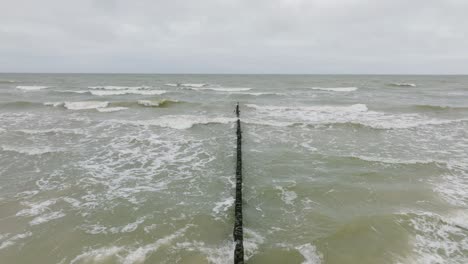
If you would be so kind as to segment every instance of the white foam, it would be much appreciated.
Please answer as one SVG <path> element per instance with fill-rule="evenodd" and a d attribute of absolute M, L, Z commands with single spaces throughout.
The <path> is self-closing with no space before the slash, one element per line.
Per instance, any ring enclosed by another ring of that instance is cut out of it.
<path fill-rule="evenodd" d="M 57 212 L 52 212 L 45 214 L 39 216 L 35 218 L 31 221 L 28 223 L 31 225 L 37 225 L 45 223 L 56 219 L 64 217 L 65 215 L 66 214 L 61 211 L 55 211 Z"/>
<path fill-rule="evenodd" d="M 252 89 L 253 88 L 240 88 L 242 87 L 236 88 L 227 88 L 219 87 L 221 88 L 211 87 L 204 87 L 202 88 L 192 88 L 192 90 L 196 90 L 199 91 L 204 90 L 208 90 L 224 92 L 237 92 L 248 91 Z"/>
<path fill-rule="evenodd" d="M 39 148 L 35 147 L 15 147 L 6 145 L 2 145 L 0 148 L 1 150 L 6 151 L 16 152 L 21 154 L 32 155 L 40 155 L 48 153 L 53 153 L 62 152 L 65 150 L 64 149 L 48 147 L 43 147 Z"/>
<path fill-rule="evenodd" d="M 28 91 L 38 91 L 40 90 L 49 88 L 49 86 L 16 86 L 16 88 L 21 90 Z"/>
<path fill-rule="evenodd" d="M 126 107 L 107 107 L 105 108 L 98 108 L 96 109 L 100 112 L 114 112 L 129 109 Z"/>
<path fill-rule="evenodd" d="M 189 115 L 167 115 L 157 118 L 159 119 L 147 120 L 133 121 L 113 120 L 114 122 L 121 123 L 125 123 L 137 125 L 141 125 L 145 126 L 152 125 L 168 128 L 179 129 L 187 129 L 199 124 L 203 125 L 210 124 L 227 124 L 235 121 L 235 118 L 217 117 L 212 117 Z"/>
<path fill-rule="evenodd" d="M 414 236 L 411 241 L 414 247 L 413 251 L 415 252 L 416 256 L 413 256 L 413 262 L 420 263 L 464 263 L 466 259 L 465 253 L 468 248 L 468 238 L 464 229 L 456 225 L 449 219 L 447 220 L 439 215 L 427 212 L 411 213 L 410 225 L 414 228 L 415 232 Z M 464 217 L 463 222 L 466 222 L 468 219 Z M 447 262 L 449 260 L 452 262 Z"/>
<path fill-rule="evenodd" d="M 141 95 L 160 95 L 168 92 L 164 90 L 97 90 L 95 91 L 91 91 L 89 92 L 93 95 L 100 96 L 120 95 L 134 94 Z"/>
<path fill-rule="evenodd" d="M 413 83 L 391 83 L 392 86 L 396 86 L 407 87 L 416 87 L 417 85 Z"/>
<path fill-rule="evenodd" d="M 293 205 L 294 204 L 294 200 L 297 199 L 297 195 L 294 191 L 290 191 L 286 190 L 282 187 L 280 186 L 276 186 L 276 189 L 281 191 L 281 197 L 282 201 L 289 205 Z"/>
<path fill-rule="evenodd" d="M 173 83 L 167 83 L 163 85 L 173 87 L 179 87 L 180 85 L 181 84 Z"/>
<path fill-rule="evenodd" d="M 17 212 L 16 216 L 23 216 L 27 217 L 36 216 L 48 210 L 50 210 L 49 206 L 50 206 L 56 203 L 56 200 L 46 200 L 46 201 L 34 203 L 27 202 L 21 203 L 31 208 L 21 210 Z"/>
<path fill-rule="evenodd" d="M 326 91 L 341 92 L 350 92 L 358 90 L 358 88 L 356 87 L 332 87 L 328 88 L 324 87 L 311 87 L 310 89 Z"/>
<path fill-rule="evenodd" d="M 278 122 L 282 127 L 286 122 L 290 125 L 299 124 L 338 124 L 353 123 L 379 129 L 404 129 L 423 126 L 449 124 L 455 122 L 463 122 L 468 120 L 468 119 L 456 119 L 452 120 L 431 118 L 417 113 L 395 114 L 373 111 L 369 111 L 365 104 L 357 104 L 345 106 L 263 106 L 252 104 L 246 104 L 246 106 L 255 109 L 257 113 L 255 116 L 247 118 L 246 122 L 254 123 L 259 120 L 262 124 L 269 124 L 274 125 Z"/>
<path fill-rule="evenodd" d="M 115 262 L 115 259 L 120 260 L 119 263 L 122 259 L 118 255 L 118 253 L 124 250 L 124 247 L 111 246 L 113 247 L 105 248 L 101 248 L 88 251 L 81 254 L 77 256 L 70 262 L 71 264 L 76 263 L 96 263 L 111 262 Z"/>
<path fill-rule="evenodd" d="M 174 240 L 179 237 L 183 235 L 188 228 L 190 226 L 188 226 L 181 229 L 180 229 L 174 233 L 163 238 L 159 239 L 155 242 L 154 243 L 143 246 L 131 251 L 130 254 L 127 255 L 123 261 L 123 264 L 128 264 L 143 263 L 145 260 L 147 255 L 158 250 L 161 246 L 169 244 Z"/>
<path fill-rule="evenodd" d="M 29 134 L 33 135 L 38 134 L 45 134 L 50 133 L 59 134 L 57 133 L 66 134 L 79 134 L 83 135 L 86 134 L 83 130 L 79 129 L 74 129 L 56 128 L 53 128 L 49 129 L 26 129 L 14 130 L 25 134 Z"/>
<path fill-rule="evenodd" d="M 144 106 L 151 107 L 156 107 L 161 105 L 165 103 L 173 102 L 177 103 L 179 101 L 175 100 L 168 100 L 164 99 L 159 101 L 147 100 L 138 100 L 137 103 Z"/>
<path fill-rule="evenodd" d="M 65 105 L 64 104 L 64 102 L 44 102 L 46 103 L 42 103 L 46 106 L 51 106 L 56 107 Z"/>
<path fill-rule="evenodd" d="M 222 212 L 226 212 L 234 203 L 235 199 L 233 197 L 229 197 L 217 203 L 216 202 L 215 206 L 212 211 L 215 215 L 216 216 L 220 214 Z"/>
<path fill-rule="evenodd" d="M 303 264 L 317 264 L 321 263 L 322 256 L 317 251 L 316 247 L 312 245 L 309 243 L 302 245 L 295 248 L 303 255 L 304 259 L 305 258 L 304 262 L 301 263 Z"/>
<path fill-rule="evenodd" d="M 202 83 L 183 83 L 185 84 L 180 84 L 180 86 L 186 87 L 190 87 L 199 88 L 209 85 L 208 84 Z"/>
<path fill-rule="evenodd" d="M 95 90 L 135 90 L 144 89 L 148 89 L 151 87 L 145 86 L 90 86 L 87 88 Z"/>
<path fill-rule="evenodd" d="M 64 103 L 64 107 L 70 110 L 86 110 L 91 109 L 104 108 L 108 106 L 109 104 L 109 102 L 105 101 L 84 101 L 80 102 L 66 102 Z"/>
<path fill-rule="evenodd" d="M 222 243 L 218 246 L 214 247 L 211 247 L 200 241 L 188 242 L 177 243 L 176 246 L 177 249 L 181 249 L 189 251 L 196 251 L 200 252 L 205 256 L 209 263 L 232 263 L 234 259 L 233 258 L 233 252 L 235 248 L 235 243 L 231 240 Z"/>
<path fill-rule="evenodd" d="M 18 234 L 11 237 L 7 239 L 0 244 L 0 250 L 1 250 L 8 247 L 13 245 L 19 240 L 32 236 L 32 233 L 30 232 L 26 232 L 24 233 Z M 8 234 L 4 236 L 6 237 L 10 235 Z M 2 238 L 3 240 L 3 237 Z"/>

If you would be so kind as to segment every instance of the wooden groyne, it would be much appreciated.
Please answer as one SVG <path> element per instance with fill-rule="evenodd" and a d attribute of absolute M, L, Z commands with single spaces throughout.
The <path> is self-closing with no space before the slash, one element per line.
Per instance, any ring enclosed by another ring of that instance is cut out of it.
<path fill-rule="evenodd" d="M 235 221 L 234 225 L 233 236 L 235 244 L 234 257 L 234 264 L 243 264 L 244 262 L 243 234 L 243 225 L 242 202 L 242 135 L 240 118 L 240 114 L 239 103 L 237 103 L 235 112 L 237 117 L 237 128 L 236 133 L 237 137 L 236 176 L 235 206 Z"/>

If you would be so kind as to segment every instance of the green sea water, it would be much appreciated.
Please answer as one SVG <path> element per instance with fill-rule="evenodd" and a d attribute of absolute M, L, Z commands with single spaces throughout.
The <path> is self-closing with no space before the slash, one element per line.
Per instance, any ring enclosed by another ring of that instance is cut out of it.
<path fill-rule="evenodd" d="M 367 264 L 380 263 L 468 263 L 468 76 L 251 75 L 0 74 L 0 263 L 129 263 L 232 263 L 234 246 L 232 242 L 235 163 L 235 103 L 240 102 L 243 133 L 244 193 L 244 244 L 247 263 Z"/>

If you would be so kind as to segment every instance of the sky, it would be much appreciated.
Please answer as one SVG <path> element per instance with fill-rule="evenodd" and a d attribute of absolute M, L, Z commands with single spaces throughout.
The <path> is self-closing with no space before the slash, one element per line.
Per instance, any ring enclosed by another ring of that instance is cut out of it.
<path fill-rule="evenodd" d="M 468 0 L 184 0 L 81 0 L 77 1 L 57 0 L 0 0 L 0 72 L 62 72 L 91 73 L 250 73 L 321 74 L 468 74 Z"/>

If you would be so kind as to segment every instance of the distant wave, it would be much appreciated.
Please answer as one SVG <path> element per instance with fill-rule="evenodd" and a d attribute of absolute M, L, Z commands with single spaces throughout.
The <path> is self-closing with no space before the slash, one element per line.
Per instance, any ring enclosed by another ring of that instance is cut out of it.
<path fill-rule="evenodd" d="M 25 101 L 14 101 L 12 102 L 2 102 L 0 103 L 0 107 L 6 107 L 19 108 L 34 107 L 42 105 L 42 103 L 33 102 Z"/>
<path fill-rule="evenodd" d="M 247 91 L 252 90 L 252 88 L 240 87 L 226 88 L 222 87 L 218 88 L 210 87 L 205 87 L 201 88 L 192 88 L 190 89 L 199 91 L 204 90 L 208 90 L 224 92 L 236 92 Z"/>
<path fill-rule="evenodd" d="M 140 105 L 148 107 L 163 107 L 168 106 L 172 104 L 179 103 L 179 101 L 178 100 L 174 100 L 165 99 L 161 100 L 139 100 L 136 102 Z"/>
<path fill-rule="evenodd" d="M 165 86 L 176 87 L 185 87 L 190 88 L 188 87 L 195 88 L 199 88 L 204 87 L 209 85 L 205 83 L 166 83 Z"/>
<path fill-rule="evenodd" d="M 165 93 L 168 91 L 162 90 L 97 90 L 95 91 L 89 91 L 92 95 L 101 96 L 120 95 L 134 94 L 141 95 L 160 95 Z"/>
<path fill-rule="evenodd" d="M 369 111 L 366 105 L 362 104 L 358 104 L 343 106 L 263 106 L 252 104 L 246 104 L 247 107 L 255 109 L 257 113 L 247 119 L 247 122 L 256 123 L 262 125 L 283 126 L 320 126 L 324 125 L 328 126 L 341 125 L 353 126 L 357 128 L 364 126 L 374 129 L 407 129 L 415 127 L 444 125 L 468 121 L 468 118 L 464 119 L 438 119 L 415 113 L 397 114 L 373 111 Z"/>
<path fill-rule="evenodd" d="M 105 101 L 81 101 L 77 102 L 64 102 L 63 105 L 66 108 L 70 110 L 82 110 L 93 109 L 104 108 L 108 106 L 109 104 L 109 102 Z"/>
<path fill-rule="evenodd" d="M 226 124 L 234 122 L 236 120 L 235 118 L 221 117 L 211 117 L 191 115 L 165 115 L 167 116 L 162 116 L 156 119 L 148 120 L 131 121 L 117 120 L 111 120 L 114 122 L 128 124 L 138 125 L 145 126 L 152 125 L 166 128 L 181 129 L 188 129 L 196 125 L 221 124 Z"/>
<path fill-rule="evenodd" d="M 261 96 L 276 96 L 287 95 L 284 93 L 280 93 L 262 92 L 237 92 L 233 91 L 235 92 L 230 92 L 230 94 L 241 95 Z"/>
<path fill-rule="evenodd" d="M 49 88 L 49 86 L 16 86 L 16 88 L 21 90 L 28 91 L 38 91 L 40 90 Z"/>
<path fill-rule="evenodd" d="M 451 106 L 433 105 L 415 105 L 414 107 L 417 109 L 424 110 L 441 111 L 460 110 L 468 110 L 468 106 L 466 107 L 455 107 Z"/>
<path fill-rule="evenodd" d="M 148 89 L 151 87 L 147 86 L 90 86 L 87 88 L 95 90 L 135 90 L 144 89 Z"/>
<path fill-rule="evenodd" d="M 95 108 L 100 112 L 105 112 L 103 113 L 110 112 L 114 112 L 129 109 L 126 107 L 106 107 L 104 108 Z"/>
<path fill-rule="evenodd" d="M 416 87 L 417 85 L 413 83 L 391 83 L 387 85 L 393 86 L 400 87 Z"/>
<path fill-rule="evenodd" d="M 63 149 L 59 149 L 47 147 L 40 148 L 28 147 L 16 147 L 5 145 L 1 146 L 0 145 L 0 150 L 5 151 L 15 152 L 20 154 L 33 155 L 40 155 L 52 153 L 62 152 L 64 151 Z"/>
<path fill-rule="evenodd" d="M 310 89 L 326 91 L 341 92 L 350 92 L 358 90 L 358 88 L 356 87 L 332 87 L 328 88 L 324 87 L 311 87 Z"/>
<path fill-rule="evenodd" d="M 16 83 L 16 81 L 14 80 L 4 80 L 0 79 L 0 83 L 8 83 L 6 84 L 11 83 Z"/>

